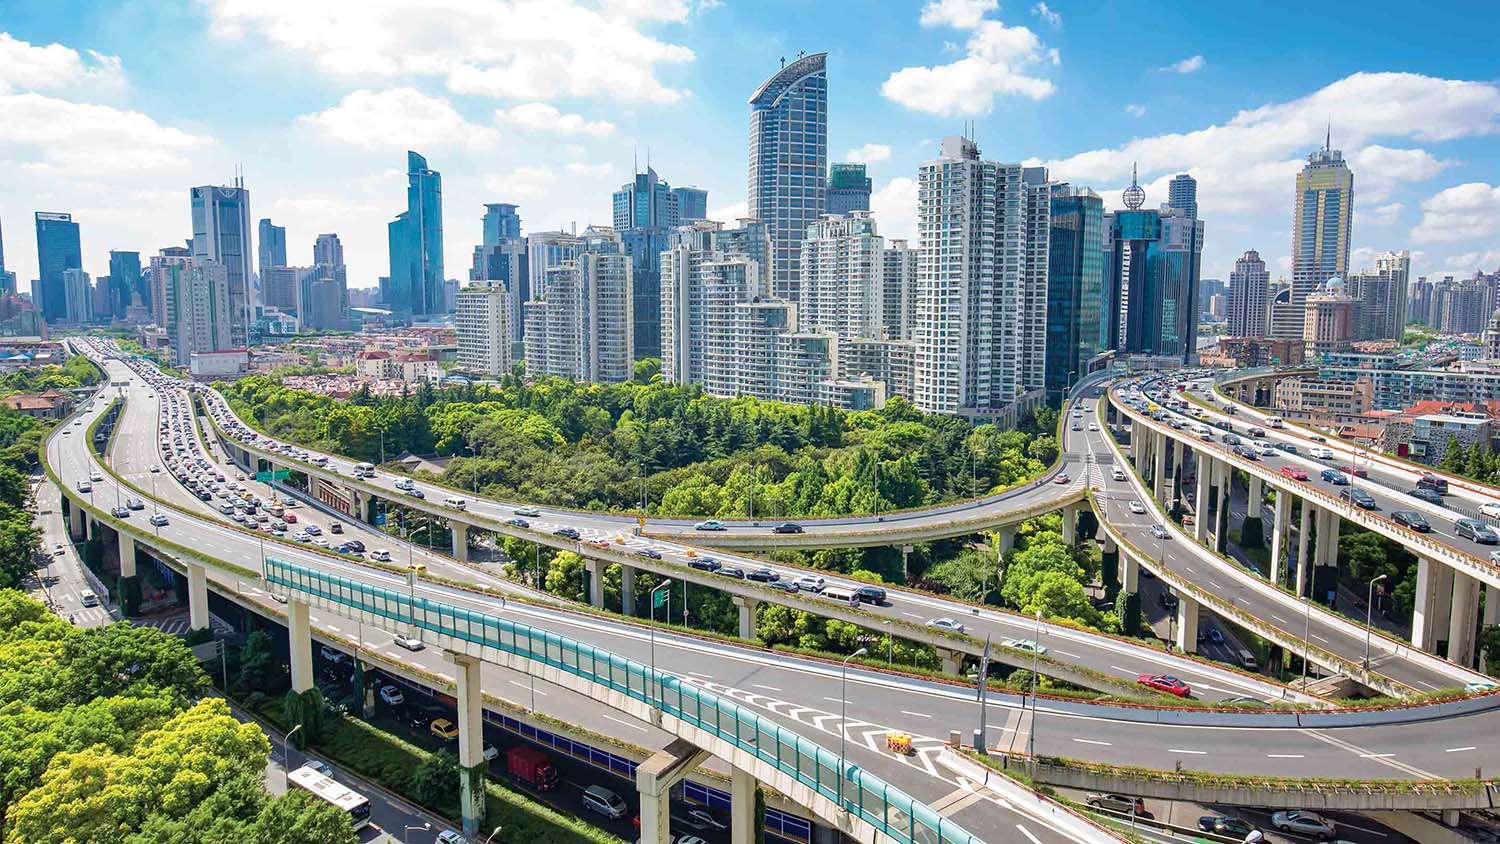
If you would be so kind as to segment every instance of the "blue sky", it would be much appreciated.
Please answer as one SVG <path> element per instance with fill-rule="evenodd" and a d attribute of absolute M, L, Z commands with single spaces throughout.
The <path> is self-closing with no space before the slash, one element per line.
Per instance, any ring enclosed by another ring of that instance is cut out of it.
<path fill-rule="evenodd" d="M 1500 268 L 1500 95 L 1492 44 L 1472 31 L 1493 28 L 1493 3 L 1448 3 L 1414 16 L 1409 3 L 1324 4 L 1083 2 L 726 0 L 125 0 L 4 0 L 0 7 L 0 203 L 7 263 L 25 283 L 36 274 L 32 211 L 71 211 L 82 225 L 85 270 L 102 273 L 111 248 L 152 253 L 189 235 L 187 187 L 228 181 L 242 164 L 255 213 L 287 226 L 291 262 L 308 263 L 316 234 L 333 230 L 344 240 L 352 286 L 371 286 L 386 268 L 385 223 L 404 206 L 404 149 L 418 149 L 444 176 L 447 275 L 465 276 L 483 202 L 518 202 L 527 231 L 609 221 L 609 192 L 628 179 L 636 151 L 672 183 L 705 186 L 721 219 L 743 212 L 748 97 L 784 56 L 824 49 L 830 53 L 830 157 L 867 159 L 875 182 L 877 219 L 888 236 L 914 236 L 916 166 L 934 155 L 938 139 L 972 121 L 986 158 L 1047 163 L 1055 176 L 1098 189 L 1113 208 L 1136 160 L 1152 206 L 1165 198 L 1165 181 L 1184 170 L 1200 178 L 1200 213 L 1207 221 L 1204 277 L 1225 276 L 1240 252 L 1257 248 L 1277 272 L 1289 259 L 1292 178 L 1328 122 L 1356 173 L 1355 269 L 1385 249 L 1411 249 L 1417 272 L 1461 274 Z"/>

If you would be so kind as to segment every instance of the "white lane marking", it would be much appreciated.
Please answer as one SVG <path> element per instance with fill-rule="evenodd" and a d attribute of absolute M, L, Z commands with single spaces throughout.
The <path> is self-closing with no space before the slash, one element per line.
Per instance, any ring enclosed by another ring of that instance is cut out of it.
<path fill-rule="evenodd" d="M 1122 667 L 1114 665 L 1107 666 L 1112 670 L 1120 671 L 1131 674 L 1138 674 L 1140 673 L 1132 669 Z"/>
<path fill-rule="evenodd" d="M 1104 741 L 1086 739 L 1074 737 L 1072 741 L 1080 743 L 1103 746 L 1112 746 L 1112 743 Z"/>
<path fill-rule="evenodd" d="M 1465 747 L 1447 748 L 1444 752 L 1448 753 L 1457 752 L 1472 751 L 1477 748 L 1474 746 L 1463 746 Z"/>
<path fill-rule="evenodd" d="M 1281 623 L 1285 624 L 1286 620 L 1277 615 L 1273 613 L 1271 615 L 1272 618 Z"/>
<path fill-rule="evenodd" d="M 1368 758 L 1372 759 L 1389 758 L 1394 757 L 1395 753 L 1364 753 L 1359 754 L 1360 758 Z"/>
<path fill-rule="evenodd" d="M 930 714 L 921 713 L 904 710 L 900 710 L 901 713 L 910 716 L 924 718 L 931 718 Z"/>
<path fill-rule="evenodd" d="M 1169 748 L 1167 752 L 1172 753 L 1176 753 L 1196 755 L 1206 755 L 1207 751 L 1183 749 L 1175 749 Z"/>
<path fill-rule="evenodd" d="M 1209 585 L 1216 590 L 1221 590 L 1224 588 L 1215 582 L 1209 580 Z"/>
<path fill-rule="evenodd" d="M 601 713 L 604 718 L 614 722 L 637 730 L 643 732 L 647 732 L 646 728 L 634 723 L 606 714 Z"/>
<path fill-rule="evenodd" d="M 910 618 L 921 619 L 924 617 L 921 615 L 915 614 L 903 611 L 902 614 Z"/>
<path fill-rule="evenodd" d="M 691 675 L 707 679 L 712 679 L 712 675 L 699 672 L 689 671 L 685 672 Z"/>
<path fill-rule="evenodd" d="M 1060 649 L 1055 652 L 1062 656 L 1073 659 L 1081 659 L 1080 655 L 1061 650 Z"/>
<path fill-rule="evenodd" d="M 825 696 L 823 700 L 839 703 L 848 703 L 849 701 L 840 698 L 830 697 Z"/>
<path fill-rule="evenodd" d="M 1301 754 L 1267 754 L 1267 758 L 1306 758 Z"/>
<path fill-rule="evenodd" d="M 1032 842 L 1032 844 L 1041 844 L 1040 840 L 1023 825 L 1019 824 L 1016 824 L 1016 828 Z"/>
<path fill-rule="evenodd" d="M 782 691 L 782 688 L 767 685 L 759 684 L 750 684 L 754 687 L 769 691 L 778 692 Z"/>

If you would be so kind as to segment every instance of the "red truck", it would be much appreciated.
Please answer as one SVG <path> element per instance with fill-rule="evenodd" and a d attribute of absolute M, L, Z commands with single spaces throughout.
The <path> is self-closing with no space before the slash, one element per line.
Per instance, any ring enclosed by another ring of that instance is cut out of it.
<path fill-rule="evenodd" d="M 508 773 L 527 782 L 537 790 L 543 792 L 551 791 L 556 788 L 558 779 L 556 770 L 551 764 L 548 756 L 543 752 L 532 747 L 523 745 L 510 748 L 506 751 Z"/>

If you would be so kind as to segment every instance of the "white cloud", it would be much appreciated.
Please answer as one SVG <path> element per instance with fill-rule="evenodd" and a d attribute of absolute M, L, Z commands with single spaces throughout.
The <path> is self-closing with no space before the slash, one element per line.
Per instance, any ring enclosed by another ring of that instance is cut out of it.
<path fill-rule="evenodd" d="M 13 150 L 24 172 L 64 175 L 70 179 L 115 176 L 124 173 L 155 172 L 185 169 L 190 152 L 211 145 L 210 138 L 163 125 L 146 114 L 105 105 L 78 103 L 34 93 L 0 94 L 0 160 Z"/>
<path fill-rule="evenodd" d="M 570 162 L 565 168 L 567 172 L 574 175 L 599 177 L 608 176 L 614 172 L 613 166 L 607 163 Z"/>
<path fill-rule="evenodd" d="M 1055 28 L 1061 28 L 1063 22 L 1060 14 L 1050 8 L 1046 2 L 1038 2 L 1032 9 L 1032 14 L 1037 16 L 1043 21 Z"/>
<path fill-rule="evenodd" d="M 467 121 L 446 98 L 428 96 L 413 88 L 403 87 L 379 91 L 360 89 L 347 94 L 338 104 L 323 111 L 298 117 L 298 124 L 318 130 L 332 139 L 368 149 L 400 149 L 458 144 L 468 148 L 492 147 L 500 137 L 495 129 Z"/>
<path fill-rule="evenodd" d="M 690 8 L 685 2 L 652 3 L 636 0 L 606 4 L 603 9 L 569 0 L 365 0 L 357 5 L 338 0 L 199 0 L 210 16 L 213 32 L 226 38 L 258 37 L 330 74 L 363 80 L 374 77 L 403 81 L 411 77 L 440 78 L 453 93 L 529 99 L 569 96 L 669 103 L 683 99 L 689 92 L 667 85 L 656 75 L 661 67 L 694 61 L 692 49 L 657 39 L 638 28 L 643 20 L 681 20 Z"/>
<path fill-rule="evenodd" d="M 1187 58 L 1172 64 L 1159 68 L 1160 71 L 1186 75 L 1195 73 L 1203 68 L 1207 62 L 1201 54 Z"/>
<path fill-rule="evenodd" d="M 711 209 L 707 212 L 707 219 L 732 224 L 737 220 L 748 216 L 748 203 L 742 200 L 723 207 Z"/>
<path fill-rule="evenodd" d="M 1356 206 L 1355 219 L 1356 225 L 1390 226 L 1396 222 L 1404 205 L 1399 202 L 1395 202 L 1366 209 Z"/>
<path fill-rule="evenodd" d="M 1443 269 L 1454 273 L 1462 273 L 1466 274 L 1473 271 L 1493 272 L 1500 268 L 1500 250 L 1492 249 L 1488 250 L 1467 252 L 1446 258 L 1443 265 Z"/>
<path fill-rule="evenodd" d="M 895 177 L 871 195 L 871 208 L 877 221 L 880 233 L 888 239 L 906 238 L 916 245 L 917 232 L 916 219 L 918 203 L 918 190 L 916 180 L 909 177 Z"/>
<path fill-rule="evenodd" d="M 1130 103 L 1124 106 L 1124 111 L 1134 117 L 1141 117 L 1145 115 L 1147 111 L 1147 107 L 1137 103 Z"/>
<path fill-rule="evenodd" d="M 1290 208 L 1291 185 L 1308 152 L 1322 142 L 1327 121 L 1332 115 L 1336 143 L 1356 162 L 1375 138 L 1439 141 L 1500 131 L 1500 87 L 1490 83 L 1449 80 L 1404 73 L 1357 73 L 1334 82 L 1302 98 L 1242 111 L 1226 122 L 1193 131 L 1138 138 L 1117 147 L 1098 149 L 1047 162 L 1055 178 L 1096 186 L 1127 185 L 1132 164 L 1138 162 L 1143 180 L 1189 170 L 1199 180 L 1199 205 L 1210 220 L 1216 214 Z M 1379 174 L 1356 168 L 1357 203 L 1364 198 L 1367 181 L 1384 192 L 1400 180 L 1428 177 L 1441 164 L 1423 150 L 1395 150 L 1382 147 L 1369 153 L 1373 160 L 1389 163 L 1392 172 Z M 1146 187 L 1148 205 L 1165 200 L 1164 182 Z"/>
<path fill-rule="evenodd" d="M 519 166 L 503 176 L 492 176 L 484 182 L 489 190 L 508 197 L 522 198 L 540 196 L 558 180 L 556 171 L 548 168 L 529 166 Z"/>
<path fill-rule="evenodd" d="M 973 28 L 978 25 L 983 15 L 998 8 L 998 0 L 930 0 L 922 8 L 919 20 L 921 25 L 929 27 L 944 26 L 966 29 Z"/>
<path fill-rule="evenodd" d="M 1383 202 L 1395 186 L 1401 183 L 1423 181 L 1436 175 L 1449 165 L 1423 149 L 1398 149 L 1372 144 L 1355 151 L 1351 158 L 1351 167 L 1356 175 L 1356 196 L 1359 201 Z"/>
<path fill-rule="evenodd" d="M 1049 80 L 1028 74 L 1036 65 L 1061 63 L 1058 51 L 1044 47 L 1034 32 L 1024 26 L 1008 26 L 998 20 L 981 20 L 972 24 L 973 31 L 965 45 L 966 57 L 945 65 L 907 67 L 891 74 L 880 89 L 885 97 L 910 109 L 947 116 L 986 114 L 993 110 L 995 96 L 1019 96 L 1039 101 L 1053 93 L 1054 87 Z M 932 6 L 924 8 L 924 16 Z"/>
<path fill-rule="evenodd" d="M 1493 240 L 1500 237 L 1500 185 L 1493 186 L 1482 182 L 1471 182 L 1442 190 L 1422 203 L 1423 218 L 1411 231 L 1411 238 L 1418 243 L 1456 243 L 1480 239 Z"/>
<path fill-rule="evenodd" d="M 564 113 L 548 103 L 533 102 L 519 105 L 507 110 L 501 109 L 496 111 L 497 121 L 514 125 L 530 130 L 556 132 L 562 134 L 580 134 L 602 137 L 612 134 L 615 128 L 613 124 L 603 120 L 591 121 L 576 113 Z"/>
<path fill-rule="evenodd" d="M 117 90 L 124 87 L 126 82 L 121 59 L 89 50 L 84 56 L 72 48 L 56 43 L 40 46 L 16 38 L 5 32 L 0 32 L 0 92 L 30 90 L 55 91 L 81 87 L 96 91 Z"/>
<path fill-rule="evenodd" d="M 885 144 L 867 143 L 859 147 L 847 150 L 843 159 L 848 162 L 870 164 L 888 160 L 891 156 L 891 147 Z"/>

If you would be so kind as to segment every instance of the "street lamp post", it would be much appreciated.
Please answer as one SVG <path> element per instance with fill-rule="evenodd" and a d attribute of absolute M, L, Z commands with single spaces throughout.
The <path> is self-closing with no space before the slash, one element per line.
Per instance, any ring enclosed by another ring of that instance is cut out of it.
<path fill-rule="evenodd" d="M 1309 642 L 1310 634 L 1310 618 L 1311 598 L 1304 598 L 1305 608 L 1304 647 L 1302 673 L 1302 686 L 1304 691 L 1306 690 L 1309 658 L 1310 650 Z"/>
<path fill-rule="evenodd" d="M 1035 614 L 1036 625 L 1035 634 L 1035 641 L 1036 647 L 1032 648 L 1033 657 L 1032 691 L 1031 698 L 1032 717 L 1030 727 L 1028 731 L 1028 751 L 1031 761 L 1033 776 L 1035 772 L 1035 738 L 1037 730 L 1036 715 L 1036 707 L 1038 688 L 1040 639 L 1041 635 L 1041 611 L 1037 610 Z"/>
<path fill-rule="evenodd" d="M 285 734 L 282 739 L 283 747 L 283 785 L 284 791 L 289 787 L 288 783 L 287 776 L 291 767 L 290 762 L 290 739 L 296 732 L 302 728 L 302 724 L 298 724 Z"/>
<path fill-rule="evenodd" d="M 1366 631 L 1365 650 L 1363 666 L 1367 672 L 1369 668 L 1371 640 L 1371 628 L 1373 604 L 1373 589 L 1375 584 L 1386 579 L 1388 574 L 1381 574 L 1369 581 L 1367 592 L 1367 610 Z"/>
<path fill-rule="evenodd" d="M 654 642 L 655 636 L 655 606 L 658 592 L 671 586 L 673 580 L 667 579 L 651 590 L 650 597 L 650 619 L 652 623 L 649 625 L 650 647 L 650 657 L 653 683 L 656 675 Z M 670 612 L 666 621 L 670 622 Z"/>
<path fill-rule="evenodd" d="M 484 840 L 483 844 L 491 844 L 491 842 L 498 833 L 502 830 L 501 826 L 497 825 L 488 837 Z"/>
<path fill-rule="evenodd" d="M 420 826 L 411 826 L 409 825 L 404 827 L 402 839 L 404 844 L 409 844 L 409 833 L 411 830 L 426 831 L 431 831 L 431 822 L 427 822 Z"/>
<path fill-rule="evenodd" d="M 850 661 L 867 653 L 867 648 L 861 648 L 842 659 L 840 701 L 841 705 L 840 724 L 840 740 L 838 794 L 840 805 L 843 806 L 843 783 L 846 778 L 846 745 L 847 729 L 846 725 L 847 695 L 847 668 Z"/>
<path fill-rule="evenodd" d="M 888 619 L 881 622 L 885 632 L 888 649 L 888 668 L 892 667 L 893 661 L 893 641 L 890 629 L 890 625 L 891 621 Z"/>

